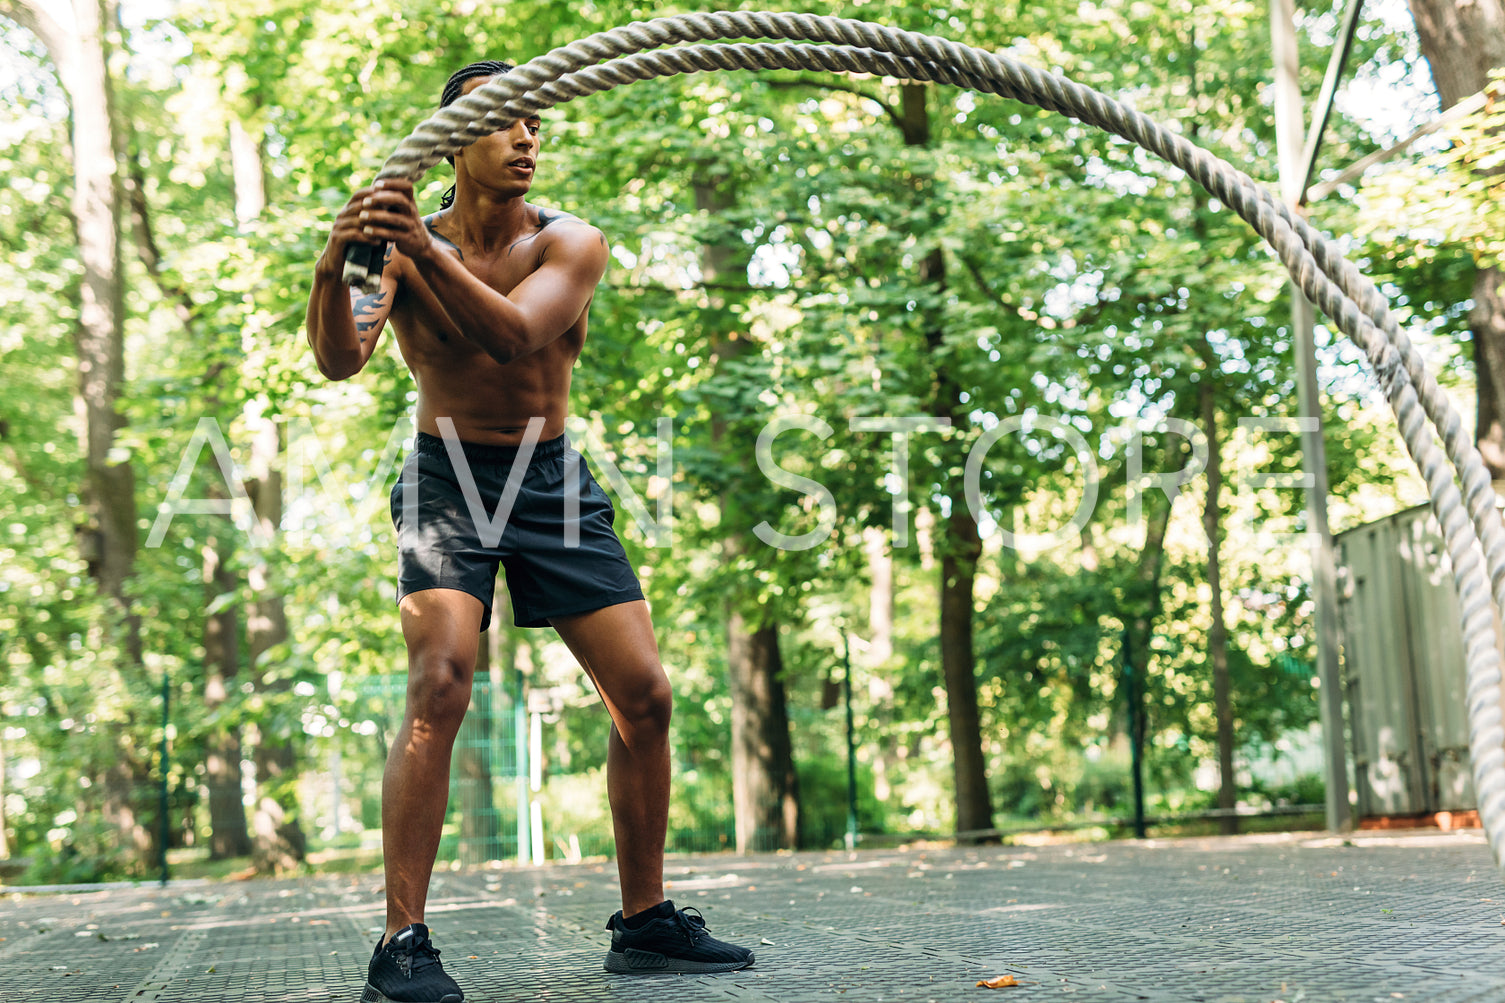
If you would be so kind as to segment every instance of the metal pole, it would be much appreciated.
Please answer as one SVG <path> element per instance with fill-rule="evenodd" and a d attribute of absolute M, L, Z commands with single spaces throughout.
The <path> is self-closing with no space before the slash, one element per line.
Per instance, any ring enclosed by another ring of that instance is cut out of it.
<path fill-rule="evenodd" d="M 1302 153 L 1301 179 L 1298 199 L 1300 204 L 1306 204 L 1306 193 L 1312 181 L 1325 132 L 1333 107 L 1337 89 L 1351 52 L 1364 0 L 1350 0 L 1334 47 Z"/>
<path fill-rule="evenodd" d="M 1298 383 L 1298 404 L 1302 425 L 1302 450 L 1307 492 L 1308 535 L 1312 548 L 1312 588 L 1315 601 L 1321 719 L 1324 736 L 1326 804 L 1326 823 L 1329 831 L 1347 831 L 1352 827 L 1344 734 L 1343 698 L 1338 653 L 1335 552 L 1327 516 L 1328 480 L 1314 342 L 1314 308 L 1292 282 L 1292 323 Z M 1294 0 L 1272 0 L 1272 47 L 1275 65 L 1275 113 L 1281 187 L 1284 201 L 1295 210 L 1302 202 L 1304 175 L 1301 101 L 1298 81 L 1299 59 L 1294 22 Z"/>
<path fill-rule="evenodd" d="M 165 888 L 170 878 L 168 855 L 168 844 L 170 835 L 169 804 L 169 744 L 170 706 L 170 675 L 164 668 L 162 679 L 162 732 L 159 756 L 160 779 L 159 798 L 159 848 L 161 883 Z"/>
<path fill-rule="evenodd" d="M 1123 667 L 1128 708 L 1131 754 L 1131 769 L 1133 792 L 1133 820 L 1135 837 L 1141 839 L 1146 838 L 1146 825 L 1142 761 L 1143 727 L 1140 687 L 1130 651 L 1130 632 L 1125 628 L 1122 645 Z"/>
<path fill-rule="evenodd" d="M 343 808 L 341 795 L 342 773 L 342 759 L 340 749 L 336 746 L 331 750 L 330 759 L 331 799 L 333 826 L 336 837 L 342 833 L 341 817 Z"/>
<path fill-rule="evenodd" d="M 842 634 L 843 645 L 845 724 L 847 751 L 847 786 L 848 802 L 847 825 L 845 844 L 849 851 L 855 849 L 858 833 L 856 763 L 856 749 L 852 693 L 852 666 L 850 656 L 849 636 L 844 628 Z"/>
<path fill-rule="evenodd" d="M 528 760 L 529 729 L 525 700 L 523 674 L 519 668 L 513 668 L 513 714 L 515 765 L 515 783 L 517 818 L 517 860 L 521 865 L 531 862 L 530 841 L 531 825 L 528 790 L 529 775 Z"/>
<path fill-rule="evenodd" d="M 529 760 L 529 787 L 532 793 L 536 795 L 541 791 L 542 777 L 542 720 L 540 710 L 534 709 L 530 711 Z M 530 805 L 531 846 L 532 862 L 536 865 L 543 865 L 545 849 L 541 808 L 541 801 L 535 796 Z"/>

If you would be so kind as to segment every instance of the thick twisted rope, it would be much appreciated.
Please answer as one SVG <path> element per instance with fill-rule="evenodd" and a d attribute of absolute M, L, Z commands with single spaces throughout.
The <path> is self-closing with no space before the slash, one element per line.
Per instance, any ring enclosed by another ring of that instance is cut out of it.
<path fill-rule="evenodd" d="M 719 70 L 780 68 L 872 73 L 904 79 L 940 82 L 993 93 L 1061 113 L 1126 138 L 1177 166 L 1241 216 L 1271 245 L 1301 290 L 1361 347 L 1396 415 L 1407 449 L 1425 478 L 1444 537 L 1460 596 L 1460 616 L 1465 639 L 1471 761 L 1480 811 L 1497 864 L 1505 868 L 1505 746 L 1494 610 L 1505 605 L 1505 536 L 1491 479 L 1462 421 L 1375 286 L 1305 221 L 1241 171 L 1104 94 L 997 54 L 938 38 L 867 23 L 808 14 L 725 12 L 668 17 L 617 28 L 553 50 L 480 87 L 422 123 L 387 160 L 378 176 L 417 179 L 439 160 L 508 121 L 585 95 L 660 76 Z M 819 43 L 688 45 L 661 51 L 645 51 L 676 43 L 739 38 L 777 38 Z M 347 264 L 346 281 L 372 285 L 379 276 L 359 265 Z M 1453 478 L 1456 473 L 1467 495 L 1466 503 Z"/>

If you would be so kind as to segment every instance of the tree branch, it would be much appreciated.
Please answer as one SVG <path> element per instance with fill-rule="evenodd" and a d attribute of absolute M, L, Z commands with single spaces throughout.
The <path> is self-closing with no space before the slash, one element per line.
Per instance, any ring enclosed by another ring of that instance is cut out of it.
<path fill-rule="evenodd" d="M 139 157 L 132 153 L 127 156 L 128 165 L 125 192 L 133 220 L 133 229 L 139 258 L 164 298 L 173 301 L 180 321 L 189 334 L 197 314 L 197 307 L 186 288 L 180 282 L 169 282 L 162 269 L 160 251 L 155 239 L 146 194 L 146 178 Z"/>
<path fill-rule="evenodd" d="M 852 94 L 873 102 L 880 106 L 896 127 L 903 131 L 904 121 L 900 111 L 888 103 L 853 84 L 809 78 L 798 78 L 789 80 L 775 80 L 767 81 L 770 87 L 782 89 L 790 89 L 802 87 L 834 91 Z"/>
<path fill-rule="evenodd" d="M 980 266 L 975 260 L 963 255 L 957 255 L 959 259 L 967 270 L 982 293 L 998 307 L 1019 316 L 1021 312 L 1018 307 L 1004 301 L 982 274 Z"/>
<path fill-rule="evenodd" d="M 1153 305 L 1160 298 L 1152 294 L 1121 296 L 1114 300 L 1105 300 L 1099 297 L 1091 304 L 1067 319 L 1056 321 L 1057 327 L 1062 330 L 1089 328 L 1096 324 L 1110 305 L 1135 304 L 1141 306 Z M 973 258 L 958 254 L 957 258 L 963 265 L 981 292 L 999 308 L 1022 320 L 1037 322 L 1039 316 L 1030 316 L 1018 305 L 1006 302 L 987 280 L 982 272 L 981 265 Z"/>
<path fill-rule="evenodd" d="M 642 292 L 659 291 L 676 294 L 712 290 L 748 293 L 780 290 L 785 287 L 771 286 L 757 286 L 745 283 L 711 281 L 696 283 L 686 287 L 672 286 L 650 282 L 616 284 L 611 287 L 618 292 Z"/>
<path fill-rule="evenodd" d="M 0 0 L 0 17 L 7 18 L 35 35 L 43 44 L 64 80 L 73 63 L 70 33 L 52 17 L 50 13 L 33 0 Z"/>
<path fill-rule="evenodd" d="M 47 493 L 45 486 L 27 467 L 19 448 L 12 438 L 10 421 L 0 417 L 0 444 L 4 445 L 10 457 L 11 463 L 18 477 L 27 485 L 28 489 L 44 497 Z"/>

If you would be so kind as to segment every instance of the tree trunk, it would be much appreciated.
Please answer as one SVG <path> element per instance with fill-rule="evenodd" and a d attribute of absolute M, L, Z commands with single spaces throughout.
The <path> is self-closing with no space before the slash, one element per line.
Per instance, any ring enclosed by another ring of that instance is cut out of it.
<path fill-rule="evenodd" d="M 279 670 L 271 652 L 289 639 L 284 598 L 273 583 L 269 556 L 265 550 L 254 554 L 246 575 L 251 597 L 247 607 L 247 642 L 253 686 L 263 696 L 265 709 L 254 729 L 252 754 L 257 786 L 252 820 L 253 864 L 258 873 L 275 874 L 294 870 L 306 860 L 307 840 L 301 826 L 298 792 L 301 719 L 287 701 L 292 679 Z M 252 400 L 245 408 L 246 425 L 251 437 L 251 478 L 245 485 L 262 540 L 276 540 L 283 518 L 282 435 L 272 416 L 264 413 L 265 400 Z M 237 223 L 243 228 L 258 219 L 266 207 L 263 139 L 245 128 L 238 117 L 231 117 L 229 137 Z M 131 186 L 141 239 L 153 252 L 149 270 L 161 282 L 142 184 Z M 179 313 L 186 328 L 192 326 L 192 303 L 185 290 L 178 289 Z M 174 293 L 164 286 L 164 296 Z"/>
<path fill-rule="evenodd" d="M 973 631 L 975 571 L 981 547 L 976 521 L 966 510 L 964 497 L 956 497 L 947 524 L 947 538 L 941 562 L 940 648 L 953 756 L 953 772 L 956 795 L 956 831 L 961 833 L 992 829 L 993 820 L 985 757 L 982 750 L 980 716 L 978 708 Z"/>
<path fill-rule="evenodd" d="M 1221 568 L 1221 500 L 1222 480 L 1217 398 L 1219 359 L 1204 329 L 1192 347 L 1202 364 L 1198 386 L 1198 405 L 1203 432 L 1207 440 L 1207 486 L 1202 516 L 1204 532 L 1208 542 L 1207 578 L 1210 594 L 1210 620 L 1207 662 L 1212 670 L 1219 768 L 1218 809 L 1231 812 L 1237 803 L 1237 789 L 1234 765 L 1235 734 L 1227 651 L 1228 647 Z M 1196 29 L 1193 24 L 1187 46 L 1193 112 L 1206 109 L 1199 78 Z M 1209 198 L 1194 189 L 1192 228 L 1200 247 L 1208 247 Z M 1220 817 L 1220 831 L 1226 835 L 1238 832 L 1238 819 L 1230 814 Z M 1200 118 L 1195 118 L 1190 131 L 1194 143 L 1200 138 Z M 1203 260 L 1203 268 L 1211 264 L 1211 260 Z"/>
<path fill-rule="evenodd" d="M 244 804 L 241 731 L 239 725 L 222 723 L 212 727 L 206 741 L 205 782 L 208 791 L 211 829 L 210 854 L 214 861 L 250 855 L 252 850 Z M 240 658 L 239 616 L 234 602 L 206 616 L 204 628 L 205 707 L 212 712 L 225 709 L 236 687 Z M 224 527 L 216 527 L 202 548 L 205 606 L 209 607 L 220 596 L 234 591 L 239 583 L 226 565 L 231 549 L 223 540 Z"/>
<path fill-rule="evenodd" d="M 740 596 L 731 595 L 726 607 L 728 666 L 733 702 L 731 727 L 733 795 L 737 849 L 740 853 L 798 846 L 798 787 L 790 739 L 776 618 L 765 615 L 754 624 L 739 609 Z M 750 337 L 731 328 L 735 318 L 715 294 L 705 315 L 713 356 L 718 367 L 751 349 Z M 709 288 L 721 274 L 746 266 L 738 248 L 708 242 L 701 248 L 702 273 Z M 723 496 L 721 524 L 729 529 L 723 544 L 724 561 L 735 562 L 746 546 L 747 534 L 737 517 L 739 506 L 735 497 Z M 727 211 L 733 203 L 724 186 L 705 178 L 693 184 L 697 209 L 714 215 Z M 712 440 L 725 449 L 735 440 L 735 415 L 712 415 Z"/>
<path fill-rule="evenodd" d="M 1409 0 L 1421 48 L 1431 68 L 1443 111 L 1486 87 L 1491 70 L 1505 65 L 1505 0 Z M 1505 479 L 1505 288 L 1505 272 L 1494 266 L 1477 268 L 1473 284 L 1474 307 L 1469 316 L 1476 369 L 1477 403 L 1476 443 L 1495 480 Z"/>
<path fill-rule="evenodd" d="M 956 807 L 956 830 L 961 833 L 992 829 L 993 820 L 977 697 L 973 627 L 976 565 L 982 551 L 976 519 L 970 513 L 961 484 L 949 491 L 950 513 L 945 522 L 945 536 L 939 548 L 942 552 L 940 586 L 940 646 L 952 749 Z M 953 427 L 962 427 L 968 418 L 959 401 L 959 389 L 938 358 L 945 342 L 939 318 L 925 336 L 937 364 L 931 414 L 950 421 Z M 907 83 L 902 86 L 901 119 L 904 144 L 911 147 L 928 147 L 931 139 L 927 105 L 928 88 L 925 84 Z M 938 248 L 928 253 L 919 265 L 919 282 L 944 290 L 947 282 L 943 252 Z M 924 198 L 922 180 L 916 177 L 916 198 Z M 951 465 L 961 470 L 960 462 Z"/>
<path fill-rule="evenodd" d="M 741 614 L 732 607 L 728 612 L 728 657 L 732 687 L 733 791 L 738 853 L 794 848 L 798 845 L 799 806 L 797 778 L 793 763 L 777 625 L 770 623 L 752 628 Z"/>
<path fill-rule="evenodd" d="M 1235 740 L 1228 658 L 1228 642 L 1223 602 L 1220 558 L 1222 477 L 1217 419 L 1215 375 L 1217 370 L 1215 353 L 1204 337 L 1199 350 L 1204 362 L 1199 390 L 1202 423 L 1208 440 L 1207 489 L 1202 523 L 1208 540 L 1207 577 L 1210 593 L 1209 660 L 1212 668 L 1220 780 L 1218 809 L 1232 812 L 1237 802 L 1237 788 L 1234 767 Z M 1220 817 L 1220 831 L 1226 835 L 1238 832 L 1238 819 L 1231 814 Z"/>
<path fill-rule="evenodd" d="M 1443 110 L 1483 89 L 1487 84 L 1490 71 L 1505 64 L 1505 0 L 1409 0 L 1422 52 L 1429 64 L 1440 96 Z"/>
<path fill-rule="evenodd" d="M 1494 480 L 1505 479 L 1505 273 L 1497 266 L 1476 268 L 1472 294 L 1474 306 L 1469 315 L 1476 375 L 1476 444 Z"/>
<path fill-rule="evenodd" d="M 296 869 L 306 859 L 307 841 L 301 827 L 298 796 L 300 715 L 285 702 L 291 680 L 279 670 L 271 652 L 288 640 L 288 628 L 283 597 L 271 582 L 271 568 L 263 552 L 247 571 L 247 582 L 252 598 L 247 607 L 247 643 L 252 677 L 256 691 L 265 697 L 267 707 L 256 726 L 252 758 L 255 765 L 257 790 L 252 819 L 253 865 L 259 873 L 276 874 Z M 264 538 L 274 539 L 281 522 L 283 498 L 282 477 L 277 465 L 281 452 L 281 435 L 275 422 L 258 415 L 252 422 L 251 466 L 254 477 L 245 485 Z"/>
<path fill-rule="evenodd" d="M 72 0 L 72 26 L 64 27 L 50 14 L 55 5 L 35 0 L 0 0 L 0 13 L 33 32 L 47 49 L 70 101 L 73 184 L 71 208 L 83 274 L 75 334 L 85 470 L 78 534 L 80 551 L 100 592 L 109 599 L 118 619 L 90 640 L 96 645 L 119 644 L 121 674 L 138 678 L 144 673 L 139 618 L 133 613 L 126 586 L 133 572 L 137 543 L 134 473 L 128 462 L 116 462 L 112 455 L 117 431 L 125 424 L 116 408 L 124 378 L 123 295 L 120 262 L 120 188 L 117 169 L 117 139 L 107 62 L 104 7 L 100 0 Z M 144 868 L 156 857 L 156 834 L 143 807 L 150 795 L 150 771 L 126 725 L 111 725 L 112 760 L 98 767 L 103 817 L 119 831 L 119 844 Z"/>
<path fill-rule="evenodd" d="M 260 217 L 266 206 L 266 181 L 263 152 L 264 136 L 254 134 L 246 128 L 239 118 L 232 118 L 230 125 L 230 148 L 235 197 L 235 210 L 237 221 L 243 225 L 254 221 Z"/>
<path fill-rule="evenodd" d="M 111 456 L 116 433 L 125 423 L 117 408 L 124 378 L 123 316 L 124 308 L 120 261 L 121 204 L 116 153 L 118 147 L 104 39 L 103 7 L 99 0 L 74 0 L 77 57 L 69 92 L 73 118 L 72 136 L 75 183 L 72 201 L 84 274 L 76 339 L 81 393 L 86 421 L 87 512 L 93 540 L 92 569 L 103 590 L 126 616 L 128 649 L 134 665 L 142 664 L 139 626 L 131 611 L 124 587 L 133 570 L 137 541 L 133 470 L 128 463 L 115 463 Z"/>
<path fill-rule="evenodd" d="M 1155 492 L 1145 499 L 1148 513 L 1145 543 L 1141 549 L 1131 593 L 1126 604 L 1125 623 L 1129 663 L 1142 681 L 1147 679 L 1152 658 L 1150 644 L 1155 624 L 1161 612 L 1161 580 L 1165 551 L 1165 541 L 1173 506 L 1172 499 L 1160 492 Z M 1144 736 L 1128 734 L 1131 742 Z M 1144 685 L 1141 681 L 1140 696 L 1143 701 Z M 1141 720 L 1141 731 L 1145 723 Z"/>
<path fill-rule="evenodd" d="M 0 729 L 0 860 L 10 859 L 10 844 L 8 836 L 8 821 L 5 806 L 5 800 L 7 792 L 7 780 L 3 729 Z"/>
<path fill-rule="evenodd" d="M 131 612 L 124 585 L 133 571 L 137 545 L 134 475 L 129 463 L 115 463 L 111 455 L 117 432 L 125 423 L 117 408 L 124 378 L 124 301 L 120 262 L 121 203 L 116 154 L 117 141 L 105 45 L 103 7 L 99 0 L 73 0 L 74 30 L 51 40 L 49 30 L 39 31 L 57 66 L 70 101 L 74 182 L 71 203 L 83 271 L 78 324 L 75 331 L 86 462 L 85 521 L 80 527 L 82 551 L 102 592 L 112 599 L 124 618 L 125 646 L 134 667 L 142 664 L 139 622 Z M 46 17 L 42 5 L 23 0 L 19 9 Z"/>

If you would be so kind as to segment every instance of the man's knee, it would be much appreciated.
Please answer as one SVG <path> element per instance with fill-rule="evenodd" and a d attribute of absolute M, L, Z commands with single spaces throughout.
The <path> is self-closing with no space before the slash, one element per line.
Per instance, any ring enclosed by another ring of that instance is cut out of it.
<path fill-rule="evenodd" d="M 673 700 L 672 688 L 661 668 L 655 666 L 655 671 L 647 674 L 647 681 L 633 688 L 626 698 L 619 701 L 616 709 L 628 728 L 636 735 L 653 734 L 664 734 L 668 732 L 672 716 Z"/>
<path fill-rule="evenodd" d="M 407 693 L 407 715 L 417 724 L 442 731 L 457 729 L 471 700 L 471 677 L 473 669 L 453 654 L 441 652 L 419 654 L 410 660 Z"/>

